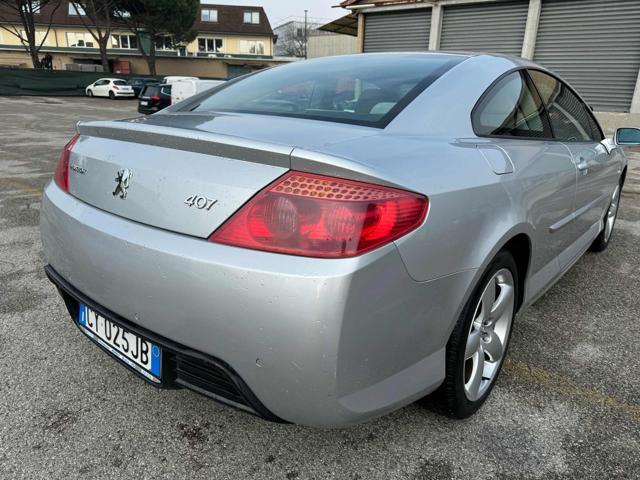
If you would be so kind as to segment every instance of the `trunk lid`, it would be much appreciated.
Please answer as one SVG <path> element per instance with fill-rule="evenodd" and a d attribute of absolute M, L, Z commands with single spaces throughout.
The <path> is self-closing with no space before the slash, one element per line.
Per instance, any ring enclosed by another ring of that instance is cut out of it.
<path fill-rule="evenodd" d="M 293 148 L 302 142 L 306 148 L 315 143 L 326 143 L 328 138 L 338 141 L 365 134 L 368 129 L 360 127 L 341 129 L 315 121 L 315 136 L 299 127 L 297 133 L 290 122 L 274 127 L 279 119 L 258 120 L 225 119 L 197 116 L 176 119 L 177 115 L 157 115 L 129 121 L 80 123 L 78 127 L 80 137 L 70 156 L 69 193 L 94 207 L 131 220 L 163 229 L 202 238 L 206 238 L 255 194 L 289 170 Z M 231 133 L 246 130 L 261 133 L 239 137 Z M 164 117 L 159 122 L 153 117 Z"/>

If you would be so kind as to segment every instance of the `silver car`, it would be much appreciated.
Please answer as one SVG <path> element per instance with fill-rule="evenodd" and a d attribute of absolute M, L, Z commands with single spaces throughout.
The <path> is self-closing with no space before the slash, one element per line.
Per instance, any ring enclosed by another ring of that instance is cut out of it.
<path fill-rule="evenodd" d="M 493 55 L 410 53 L 343 56 L 296 63 L 247 76 L 193 97 L 151 117 L 119 121 L 79 123 L 78 133 L 63 151 L 53 180 L 45 189 L 40 223 L 49 277 L 58 288 L 77 327 L 103 349 L 154 386 L 184 387 L 268 419 L 325 427 L 354 424 L 400 408 L 434 391 L 448 414 L 459 419 L 473 414 L 488 397 L 504 362 L 515 315 L 536 300 L 588 250 L 604 251 L 611 238 L 627 166 L 623 150 L 605 137 L 591 110 L 571 87 L 544 68 L 523 60 Z M 634 139 L 633 131 L 620 131 L 618 137 Z M 95 368 L 87 357 L 81 368 Z"/>

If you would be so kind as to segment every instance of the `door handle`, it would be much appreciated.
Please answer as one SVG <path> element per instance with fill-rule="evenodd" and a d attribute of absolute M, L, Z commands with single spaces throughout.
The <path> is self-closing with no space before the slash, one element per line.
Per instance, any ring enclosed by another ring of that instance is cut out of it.
<path fill-rule="evenodd" d="M 589 170 L 589 166 L 587 160 L 582 157 L 579 158 L 579 162 L 577 165 L 578 170 L 582 172 L 584 174 L 582 175 L 587 175 Z"/>

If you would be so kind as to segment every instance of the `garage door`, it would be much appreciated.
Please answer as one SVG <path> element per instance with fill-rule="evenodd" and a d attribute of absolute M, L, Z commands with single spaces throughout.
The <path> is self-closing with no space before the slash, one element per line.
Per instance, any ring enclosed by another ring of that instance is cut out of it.
<path fill-rule="evenodd" d="M 514 1 L 444 7 L 440 46 L 441 50 L 488 52 L 521 56 L 529 4 L 528 0 Z"/>
<path fill-rule="evenodd" d="M 535 57 L 536 61 L 555 71 L 571 84 L 597 111 L 629 111 L 640 66 L 640 0 L 543 0 Z"/>
<path fill-rule="evenodd" d="M 364 47 L 364 52 L 412 51 L 424 51 L 428 50 L 431 19 L 431 8 L 426 9 L 417 9 L 408 11 L 367 14 L 365 18 Z"/>

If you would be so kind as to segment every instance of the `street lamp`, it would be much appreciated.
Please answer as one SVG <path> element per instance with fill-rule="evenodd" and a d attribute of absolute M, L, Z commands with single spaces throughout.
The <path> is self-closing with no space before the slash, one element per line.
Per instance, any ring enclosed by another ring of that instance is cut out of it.
<path fill-rule="evenodd" d="M 307 59 L 308 57 L 308 51 L 307 47 L 308 41 L 308 35 L 307 20 L 308 10 L 305 9 L 304 12 L 305 12 L 304 33 L 304 58 Z"/>

